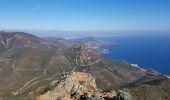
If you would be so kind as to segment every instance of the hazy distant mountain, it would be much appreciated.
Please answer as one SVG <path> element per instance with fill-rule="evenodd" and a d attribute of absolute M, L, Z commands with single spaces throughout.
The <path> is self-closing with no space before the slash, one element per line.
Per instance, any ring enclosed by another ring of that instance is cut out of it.
<path fill-rule="evenodd" d="M 33 34 L 40 37 L 57 37 L 62 38 L 60 37 L 68 39 L 66 38 L 76 38 L 91 37 L 107 37 L 111 36 L 124 35 L 128 32 L 124 31 L 126 32 L 122 31 L 65 31 L 49 30 L 27 30 L 29 29 L 25 30 L 19 30 L 15 29 L 17 30 L 12 29 L 14 30 L 10 29 L 5 29 L 2 31 L 13 32 L 17 32 L 15 31 L 20 32 L 25 32 Z"/>

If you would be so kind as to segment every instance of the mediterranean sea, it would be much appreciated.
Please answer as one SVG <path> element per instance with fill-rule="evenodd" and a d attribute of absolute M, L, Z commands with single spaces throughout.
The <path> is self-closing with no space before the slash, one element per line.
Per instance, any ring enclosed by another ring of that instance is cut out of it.
<path fill-rule="evenodd" d="M 142 68 L 148 69 L 150 68 L 155 70 L 161 73 L 166 75 L 170 75 L 170 34 L 152 34 L 148 35 L 149 33 L 148 34 L 138 35 L 132 34 L 120 35 L 116 36 L 108 37 L 97 38 L 97 39 L 110 41 L 111 42 L 116 43 L 116 45 L 114 46 L 108 46 L 102 47 L 107 49 L 111 52 L 110 53 L 105 55 L 101 55 L 102 57 L 112 59 L 120 60 L 124 60 L 130 63 L 137 64 Z"/>

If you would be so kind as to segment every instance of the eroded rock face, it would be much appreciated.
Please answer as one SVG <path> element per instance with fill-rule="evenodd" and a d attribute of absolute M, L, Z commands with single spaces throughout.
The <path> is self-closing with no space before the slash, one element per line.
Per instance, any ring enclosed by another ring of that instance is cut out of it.
<path fill-rule="evenodd" d="M 71 97 L 75 96 L 76 98 L 78 97 L 74 95 L 76 94 L 83 95 L 85 93 L 89 91 L 94 91 L 96 88 L 95 78 L 93 78 L 90 74 L 78 72 L 75 72 L 70 75 L 65 78 L 67 79 L 62 80 L 55 88 L 54 90 L 50 91 L 49 91 L 43 95 L 42 95 L 38 97 L 37 96 L 37 100 L 56 100 L 58 98 L 62 98 L 62 100 L 71 100 Z"/>
<path fill-rule="evenodd" d="M 105 100 L 104 98 L 106 97 L 111 98 L 115 96 L 116 94 L 115 90 L 108 93 L 106 92 L 101 92 L 101 90 L 97 89 L 95 81 L 95 78 L 91 76 L 91 75 L 87 73 L 77 72 L 73 72 L 72 74 L 68 76 L 57 85 L 54 90 L 46 92 L 46 93 L 37 97 L 37 100 Z"/>
<path fill-rule="evenodd" d="M 94 51 L 86 46 L 81 46 L 79 52 L 77 54 L 76 60 L 78 65 L 84 66 L 87 65 L 91 65 L 96 63 L 100 61 L 100 59 L 99 55 L 94 52 L 92 52 Z"/>

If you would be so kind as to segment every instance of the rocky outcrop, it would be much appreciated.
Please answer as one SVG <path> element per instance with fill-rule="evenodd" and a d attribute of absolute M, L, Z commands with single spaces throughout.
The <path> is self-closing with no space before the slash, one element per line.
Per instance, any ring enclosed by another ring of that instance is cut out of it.
<path fill-rule="evenodd" d="M 58 98 L 62 98 L 62 100 L 72 100 L 74 98 L 79 98 L 78 95 L 82 95 L 87 92 L 90 91 L 94 91 L 96 88 L 95 80 L 91 75 L 86 73 L 75 72 L 73 73 L 72 74 L 68 76 L 57 85 L 54 90 L 50 91 L 49 91 L 43 95 L 42 95 L 38 97 L 37 96 L 37 100 L 56 100 Z"/>
<path fill-rule="evenodd" d="M 74 72 L 70 75 L 67 75 L 61 82 L 57 81 L 58 85 L 52 90 L 49 91 L 44 94 L 37 97 L 36 100 L 132 100 L 131 95 L 127 92 L 120 90 L 117 93 L 113 90 L 109 91 L 105 91 L 101 90 L 96 87 L 95 78 L 90 75 L 91 74 L 80 72 Z M 53 81 L 52 84 L 55 84 Z"/>
<path fill-rule="evenodd" d="M 114 98 L 112 97 L 116 96 L 116 92 L 114 90 L 109 92 L 104 92 L 96 87 L 95 78 L 90 75 L 90 74 L 79 72 L 74 72 L 70 75 L 69 75 L 56 86 L 54 90 L 49 91 L 44 94 L 37 97 L 37 100 L 69 100 L 106 100 L 103 98 Z"/>
<path fill-rule="evenodd" d="M 125 92 L 121 90 L 119 90 L 117 94 L 117 100 L 132 100 L 131 95 L 127 92 Z"/>
<path fill-rule="evenodd" d="M 82 46 L 80 46 L 79 49 L 81 49 L 77 52 L 76 61 L 77 65 L 85 66 L 88 65 L 92 65 L 99 62 L 101 60 L 98 54 L 96 53 L 90 48 L 84 45 Z"/>

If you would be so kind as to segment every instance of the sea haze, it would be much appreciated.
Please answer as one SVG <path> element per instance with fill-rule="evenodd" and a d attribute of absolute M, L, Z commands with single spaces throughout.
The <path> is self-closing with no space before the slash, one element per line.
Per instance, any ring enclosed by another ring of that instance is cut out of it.
<path fill-rule="evenodd" d="M 109 49 L 110 53 L 111 54 L 106 55 L 102 55 L 102 57 L 111 59 L 124 60 L 128 61 L 129 63 L 138 64 L 140 67 L 145 68 L 151 68 L 163 74 L 170 75 L 170 34 L 154 34 L 148 35 L 146 34 L 142 35 L 138 35 L 128 34 L 130 35 L 125 35 L 109 37 L 99 38 L 98 39 L 110 41 L 112 42 L 116 42 L 117 45 L 113 47 L 112 46 L 104 47 L 105 48 Z"/>

